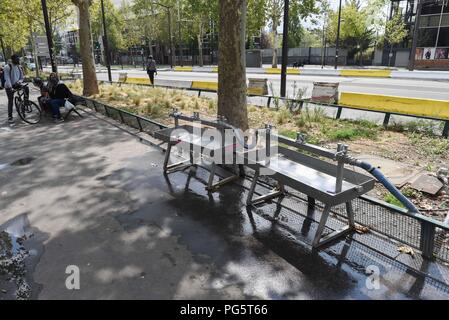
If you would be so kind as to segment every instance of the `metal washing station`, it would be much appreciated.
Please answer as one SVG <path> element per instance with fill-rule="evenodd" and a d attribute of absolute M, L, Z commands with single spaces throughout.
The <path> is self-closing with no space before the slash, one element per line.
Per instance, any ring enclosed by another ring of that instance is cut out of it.
<path fill-rule="evenodd" d="M 155 137 L 168 143 L 164 164 L 164 172 L 169 173 L 192 166 L 198 166 L 194 162 L 194 156 L 202 158 L 208 158 L 211 165 L 210 173 L 206 190 L 214 191 L 221 186 L 241 177 L 236 173 L 213 184 L 216 171 L 217 161 L 210 159 L 210 155 L 218 152 L 223 158 L 232 154 L 232 164 L 241 174 L 243 165 L 253 169 L 255 173 L 246 202 L 247 206 L 260 205 L 274 198 L 285 195 L 287 186 L 302 193 L 307 195 L 309 209 L 315 207 L 315 202 L 320 201 L 324 206 L 319 224 L 312 243 L 313 247 L 317 248 L 335 239 L 345 235 L 355 229 L 354 212 L 352 206 L 352 201 L 373 189 L 376 180 L 380 183 L 391 193 L 412 213 L 419 213 L 417 209 L 379 170 L 368 163 L 356 159 L 348 154 L 348 145 L 338 144 L 337 149 L 333 150 L 328 149 L 306 143 L 304 135 L 298 134 L 295 140 L 277 135 L 270 125 L 256 131 L 256 137 L 251 146 L 247 145 L 247 141 L 233 126 L 229 125 L 223 117 L 213 120 L 201 119 L 197 112 L 192 116 L 186 116 L 176 110 L 170 115 L 175 121 L 175 127 L 162 130 L 155 132 Z M 332 207 L 345 204 L 348 223 L 344 228 L 322 237 Z M 268 176 L 277 183 L 277 187 L 268 194 L 254 197 L 255 190 L 258 182 L 262 176 Z M 173 164 L 169 164 L 172 153 L 172 147 L 181 143 L 189 148 L 189 159 Z M 210 136 L 204 133 L 211 130 L 220 132 L 221 140 L 211 140 Z M 234 140 L 226 141 L 224 130 L 231 130 L 236 132 Z M 371 175 L 363 174 L 346 168 L 345 164 L 361 168 Z M 186 122 L 180 126 L 179 120 Z M 258 156 L 263 153 L 263 157 Z"/>
<path fill-rule="evenodd" d="M 224 156 L 231 151 L 232 155 L 235 148 L 235 142 L 231 142 L 211 140 L 207 134 L 212 128 L 223 133 L 225 129 L 229 129 L 223 118 L 219 118 L 215 121 L 201 119 L 196 111 L 192 117 L 182 115 L 175 108 L 173 113 L 169 115 L 175 119 L 175 127 L 161 130 L 154 133 L 155 138 L 166 142 L 168 146 L 166 152 L 163 168 L 165 173 L 167 174 L 193 166 L 199 166 L 194 161 L 195 155 L 200 157 L 206 161 L 207 155 L 220 154 Z M 217 163 L 211 158 L 209 158 L 211 166 L 208 182 L 206 189 L 209 191 L 213 191 L 223 185 L 239 178 L 239 175 L 235 175 L 222 179 L 213 184 Z M 172 155 L 172 147 L 181 143 L 188 148 L 189 158 L 176 163 L 170 164 L 170 159 Z M 190 124 L 180 125 L 179 120 L 190 122 Z M 237 162 L 233 161 L 234 165 Z M 224 133 L 222 136 L 225 137 Z"/>

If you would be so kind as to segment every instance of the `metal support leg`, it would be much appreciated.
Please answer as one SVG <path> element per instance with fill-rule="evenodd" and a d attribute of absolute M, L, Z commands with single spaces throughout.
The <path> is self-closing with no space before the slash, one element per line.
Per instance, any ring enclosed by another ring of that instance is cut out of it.
<path fill-rule="evenodd" d="M 252 200 L 254 193 L 260 173 L 259 169 L 256 169 L 253 179 L 248 195 L 246 203 L 248 206 L 252 204 Z"/>
<path fill-rule="evenodd" d="M 224 178 L 220 180 L 214 184 L 213 182 L 215 175 L 216 168 L 216 164 L 217 163 L 213 162 L 210 173 L 208 183 L 206 187 L 206 190 L 211 191 L 209 192 L 215 191 L 220 187 L 225 184 L 233 181 L 239 178 L 239 174 L 234 174 L 228 177 Z"/>
<path fill-rule="evenodd" d="M 163 169 L 165 174 L 171 173 L 180 170 L 184 169 L 191 166 L 190 160 L 186 160 L 176 163 L 169 165 L 170 156 L 172 147 L 172 143 L 169 142 L 168 145 L 165 156 Z"/>
<path fill-rule="evenodd" d="M 283 194 L 284 194 L 286 193 L 284 185 L 278 182 L 278 183 L 277 187 L 279 191 Z"/>
<path fill-rule="evenodd" d="M 315 209 L 315 205 L 316 203 L 315 199 L 309 196 L 308 197 L 308 210 L 310 211 Z"/>
<path fill-rule="evenodd" d="M 207 187 L 207 190 L 212 190 L 214 176 L 215 176 L 216 165 L 214 161 L 212 164 L 210 173 Z"/>
<path fill-rule="evenodd" d="M 239 172 L 239 176 L 242 178 L 246 177 L 245 176 L 245 172 L 244 165 L 240 164 L 238 166 Z"/>
<path fill-rule="evenodd" d="M 314 238 L 312 245 L 314 248 L 318 247 L 320 244 L 320 240 L 328 219 L 331 208 L 331 206 L 330 205 L 326 205 L 322 213 L 319 225 Z"/>
<path fill-rule="evenodd" d="M 326 205 L 323 211 L 318 228 L 315 235 L 312 246 L 315 248 L 322 246 L 330 242 L 351 232 L 354 228 L 354 220 L 352 207 L 349 201 L 346 205 L 348 216 L 349 221 L 348 225 L 327 235 L 324 237 L 322 237 L 322 234 L 326 225 L 327 220 L 328 220 L 331 207 L 330 205 Z"/>
<path fill-rule="evenodd" d="M 194 157 L 193 150 L 190 150 L 189 155 L 190 162 L 193 166 L 194 164 Z"/>
<path fill-rule="evenodd" d="M 168 169 L 168 165 L 170 157 L 171 150 L 172 146 L 172 145 L 169 141 L 167 148 L 164 161 L 164 165 L 163 167 L 164 173 L 167 173 Z"/>
<path fill-rule="evenodd" d="M 342 111 L 342 107 L 338 107 L 336 117 L 337 120 L 341 118 Z"/>
<path fill-rule="evenodd" d="M 444 138 L 448 138 L 449 132 L 449 121 L 445 121 L 445 123 L 442 135 Z"/>
<path fill-rule="evenodd" d="M 262 195 L 256 198 L 251 201 L 251 204 L 255 205 L 272 199 L 283 195 L 285 194 L 285 190 L 284 185 L 283 185 L 280 183 L 278 183 L 276 188 L 274 189 L 270 192 L 264 195 Z"/>
<path fill-rule="evenodd" d="M 383 123 L 383 125 L 386 129 L 388 127 L 391 115 L 390 113 L 386 113 L 385 116 Z"/>
<path fill-rule="evenodd" d="M 270 97 L 272 96 L 268 97 L 267 106 L 269 108 L 271 104 L 272 97 Z"/>
<path fill-rule="evenodd" d="M 347 202 L 346 205 L 346 209 L 348 217 L 348 222 L 349 226 L 353 229 L 355 228 L 355 222 L 354 213 L 353 209 L 352 204 L 351 202 Z"/>
<path fill-rule="evenodd" d="M 306 237 L 308 236 L 312 224 L 315 211 L 315 199 L 309 196 L 308 197 L 308 205 L 307 216 L 303 223 L 302 227 L 301 228 L 301 234 Z"/>

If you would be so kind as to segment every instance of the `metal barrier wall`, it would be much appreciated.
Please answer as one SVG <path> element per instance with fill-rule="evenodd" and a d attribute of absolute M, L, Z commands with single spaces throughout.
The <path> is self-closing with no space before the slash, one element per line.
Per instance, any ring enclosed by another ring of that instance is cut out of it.
<path fill-rule="evenodd" d="M 266 107 L 271 107 L 273 100 L 278 99 L 284 103 L 284 105 L 288 103 L 291 105 L 299 105 L 301 110 L 305 104 L 309 104 L 324 107 L 337 108 L 335 119 L 340 120 L 343 109 L 349 109 L 362 111 L 376 113 L 384 114 L 383 126 L 386 127 L 388 126 L 392 115 L 395 115 L 427 120 L 440 121 L 444 123 L 444 127 L 442 131 L 442 136 L 447 139 L 449 135 L 449 120 L 441 118 L 417 115 L 407 114 L 399 112 L 391 112 L 380 110 L 375 110 L 367 108 L 334 104 L 328 104 L 320 102 L 316 102 L 305 99 L 295 99 L 253 94 L 248 94 L 248 97 L 258 97 L 267 99 Z M 183 88 L 172 86 L 164 86 L 155 84 L 155 87 L 179 90 L 194 91 L 198 91 L 198 97 L 200 97 L 202 92 L 216 93 L 218 91 L 214 89 L 199 88 L 198 86 L 187 88 Z M 139 83 L 127 83 L 103 81 L 98 81 L 101 83 L 106 83 L 144 86 L 148 86 L 147 84 Z"/>
<path fill-rule="evenodd" d="M 379 234 L 395 240 L 410 247 L 420 251 L 424 257 L 432 259 L 436 258 L 449 263 L 449 226 L 438 221 L 420 214 L 412 214 L 403 209 L 374 198 L 366 196 L 361 196 L 353 202 L 356 223 L 367 227 L 371 230 Z M 154 137 L 154 132 L 169 127 L 165 125 L 144 117 L 99 102 L 88 98 L 78 97 L 84 100 L 87 107 L 106 116 L 114 119 L 135 129 L 148 134 Z M 307 196 L 292 190 L 288 193 L 295 199 L 307 202 Z M 344 218 L 346 217 L 344 205 L 336 208 L 333 212 L 337 217 Z M 316 205 L 320 207 L 324 206 L 317 201 Z"/>

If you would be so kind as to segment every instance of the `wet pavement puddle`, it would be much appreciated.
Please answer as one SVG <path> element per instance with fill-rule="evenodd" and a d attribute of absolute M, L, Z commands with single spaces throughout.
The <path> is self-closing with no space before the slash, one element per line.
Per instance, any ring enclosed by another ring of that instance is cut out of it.
<path fill-rule="evenodd" d="M 26 299 L 35 298 L 39 290 L 39 286 L 34 284 L 32 280 L 32 272 L 40 257 L 43 251 L 42 240 L 41 234 L 35 230 L 31 230 L 29 221 L 26 214 L 22 214 L 0 226 L 0 300 L 19 299 Z"/>
<path fill-rule="evenodd" d="M 0 171 L 3 170 L 7 169 L 11 167 L 16 167 L 25 166 L 29 164 L 35 160 L 35 158 L 33 157 L 25 157 L 6 164 L 1 164 L 0 162 Z"/>

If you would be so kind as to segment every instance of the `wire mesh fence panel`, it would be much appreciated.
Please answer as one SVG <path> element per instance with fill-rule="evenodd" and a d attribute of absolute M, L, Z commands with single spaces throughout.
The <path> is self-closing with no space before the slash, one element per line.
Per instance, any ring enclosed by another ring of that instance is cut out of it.
<path fill-rule="evenodd" d="M 108 116 L 117 121 L 121 122 L 121 120 L 120 111 L 118 109 L 112 108 L 108 106 L 105 106 Z"/>
<path fill-rule="evenodd" d="M 435 240 L 434 255 L 438 258 L 445 261 L 449 261 L 449 231 L 441 229 L 442 228 L 436 228 L 435 236 Z"/>
<path fill-rule="evenodd" d="M 132 115 L 126 113 L 122 113 L 122 118 L 124 123 L 129 126 L 136 129 L 141 130 L 138 118 Z"/>
<path fill-rule="evenodd" d="M 141 118 L 140 121 L 142 127 L 142 131 L 147 133 L 151 135 L 154 135 L 154 131 L 155 132 L 162 129 L 160 125 L 156 124 L 155 123 L 143 118 Z"/>
<path fill-rule="evenodd" d="M 94 102 L 95 110 L 100 113 L 107 116 L 107 114 L 106 110 L 105 105 L 101 104 L 103 103 L 99 103 L 95 101 Z"/>
<path fill-rule="evenodd" d="M 361 198 L 358 198 L 353 201 L 353 208 L 355 215 L 355 221 L 360 224 L 367 227 L 372 230 L 402 242 L 417 249 L 420 249 L 421 227 L 421 223 L 417 220 L 392 209 L 384 207 Z M 345 210 L 344 206 L 338 206 L 333 209 L 340 215 L 345 215 Z"/>
<path fill-rule="evenodd" d="M 95 108 L 95 104 L 92 100 L 88 99 L 85 99 L 84 102 L 87 107 L 93 110 L 97 110 Z"/>

